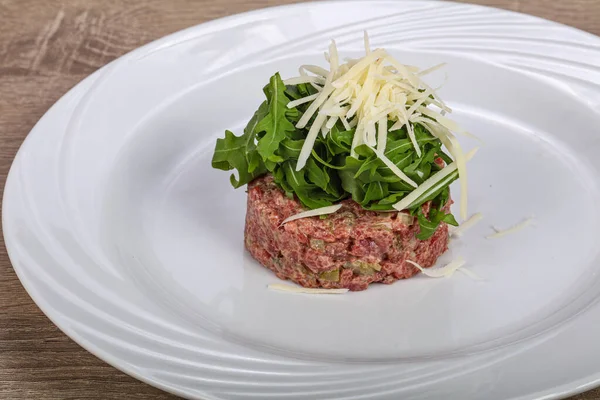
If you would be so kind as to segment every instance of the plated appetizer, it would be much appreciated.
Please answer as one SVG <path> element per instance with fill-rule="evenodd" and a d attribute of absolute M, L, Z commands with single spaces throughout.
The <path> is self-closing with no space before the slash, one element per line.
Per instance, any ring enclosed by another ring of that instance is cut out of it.
<path fill-rule="evenodd" d="M 446 116 L 451 110 L 421 78 L 443 65 L 423 70 L 399 62 L 383 49 L 371 49 L 365 33 L 365 54 L 361 59 L 340 60 L 334 41 L 326 54 L 328 68 L 312 65 L 300 66 L 300 76 L 283 80 L 277 72 L 263 89 L 266 99 L 259 107 L 240 137 L 226 130 L 225 137 L 217 140 L 211 166 L 224 170 L 237 170 L 237 177 L 231 174 L 231 183 L 236 188 L 248 184 L 248 195 L 244 245 L 253 257 L 279 277 L 309 288 L 364 290 L 373 282 L 389 283 L 413 276 L 424 268 L 431 267 L 448 247 L 449 225 L 458 225 L 450 211 L 451 201 L 449 185 L 460 177 L 461 184 L 460 209 L 462 219 L 467 215 L 467 189 L 466 162 L 473 154 L 464 154 L 453 132 L 464 132 Z"/>

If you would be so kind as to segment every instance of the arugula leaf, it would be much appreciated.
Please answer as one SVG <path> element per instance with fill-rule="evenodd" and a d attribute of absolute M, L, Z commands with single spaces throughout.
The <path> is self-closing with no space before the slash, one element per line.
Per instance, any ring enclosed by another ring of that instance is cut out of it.
<path fill-rule="evenodd" d="M 286 114 L 288 111 L 287 105 L 290 100 L 285 94 L 286 88 L 278 72 L 270 79 L 270 83 L 264 89 L 270 111 L 259 121 L 255 128 L 256 132 L 266 132 L 258 141 L 257 150 L 263 160 L 270 160 L 276 162 L 281 162 L 282 160 L 276 157 L 274 153 L 278 148 L 281 141 L 286 138 L 286 132 L 292 132 L 297 130 Z"/>
<path fill-rule="evenodd" d="M 250 120 L 244 130 L 244 134 L 238 137 L 229 131 L 225 131 L 225 138 L 217 140 L 211 164 L 213 168 L 224 170 L 226 171 L 234 169 L 238 171 L 239 179 L 236 179 L 234 173 L 230 177 L 230 181 L 235 189 L 246 184 L 257 177 L 266 173 L 266 168 L 256 148 L 254 133 L 255 128 L 259 120 L 263 119 L 268 112 L 267 102 L 263 102 Z"/>
<path fill-rule="evenodd" d="M 292 159 L 297 160 L 301 151 L 302 147 L 304 143 L 304 140 L 296 140 L 285 138 L 280 144 L 279 148 L 279 152 L 282 158 L 287 159 Z"/>
<path fill-rule="evenodd" d="M 370 175 L 374 175 L 378 167 L 384 165 L 382 161 L 374 154 L 372 154 L 364 161 L 356 173 L 354 177 L 357 178 L 363 174 L 363 173 L 368 171 Z"/>
<path fill-rule="evenodd" d="M 406 192 L 399 192 L 393 193 L 386 197 L 385 197 L 379 201 L 379 204 L 386 205 L 390 205 L 390 206 L 398 202 L 399 201 L 409 193 L 409 191 L 404 191 Z"/>
<path fill-rule="evenodd" d="M 396 154 L 401 153 L 405 153 L 408 151 L 415 151 L 412 142 L 408 139 L 392 140 L 388 137 L 386 144 L 385 154 L 389 157 Z M 417 140 L 417 145 L 421 148 L 428 143 L 435 143 L 438 139 L 431 137 L 418 137 Z"/>
<path fill-rule="evenodd" d="M 436 206 L 436 207 L 440 209 L 444 207 L 450 198 L 450 190 L 449 186 L 446 186 L 435 198 L 433 201 Z"/>
<path fill-rule="evenodd" d="M 372 201 L 380 199 L 388 195 L 389 191 L 388 190 L 388 186 L 386 183 L 378 182 L 372 182 L 368 184 L 368 185 L 362 205 L 366 205 Z"/>
<path fill-rule="evenodd" d="M 286 179 L 284 169 L 279 165 L 277 165 L 272 172 L 273 177 L 275 182 L 279 185 L 286 194 L 287 197 L 292 198 L 294 197 L 294 192 L 292 187 L 288 183 Z"/>
<path fill-rule="evenodd" d="M 447 214 L 441 209 L 437 209 L 432 207 L 429 214 L 429 218 L 426 218 L 421 210 L 417 215 L 418 220 L 420 227 L 420 232 L 416 235 L 417 239 L 422 240 L 427 240 L 434 234 L 438 227 L 441 222 L 445 222 L 446 223 L 455 226 L 459 226 L 453 215 L 449 213 Z"/>
<path fill-rule="evenodd" d="M 335 197 L 337 201 L 347 197 L 347 195 L 344 191 L 341 184 L 341 180 L 338 174 L 333 171 L 330 171 L 330 180 L 327 187 L 326 192 L 331 195 Z"/>
<path fill-rule="evenodd" d="M 306 170 L 308 175 L 308 179 L 318 187 L 325 191 L 326 191 L 330 180 L 330 178 L 326 171 L 322 169 L 317 164 L 312 158 L 308 158 L 306 166 Z"/>
<path fill-rule="evenodd" d="M 325 143 L 331 154 L 335 155 L 342 154 L 349 154 L 355 130 L 345 131 L 340 131 L 335 125 L 327 136 L 325 142 Z"/>
<path fill-rule="evenodd" d="M 317 93 L 317 90 L 309 84 L 303 83 L 296 85 L 290 85 L 286 87 L 286 95 L 292 99 L 295 100 Z"/>
<path fill-rule="evenodd" d="M 285 92 L 287 96 L 293 100 L 297 100 L 306 96 L 304 93 L 305 89 L 306 91 L 305 84 L 301 84 L 297 85 L 293 85 L 287 86 Z"/>
<path fill-rule="evenodd" d="M 314 150 L 311 153 L 314 159 L 325 166 L 334 169 L 344 169 L 344 166 L 339 166 L 331 164 L 321 158 Z"/>
<path fill-rule="evenodd" d="M 294 167 L 295 163 L 287 161 L 282 164 L 287 182 L 291 187 L 296 195 L 303 204 L 312 209 L 330 205 L 336 200 L 328 199 L 326 193 L 321 196 L 317 197 L 311 185 L 307 183 L 304 176 L 305 172 L 304 170 L 296 171 Z"/>
<path fill-rule="evenodd" d="M 421 195 L 421 196 L 411 203 L 408 208 L 411 209 L 417 208 L 429 201 L 433 200 L 444 191 L 447 190 L 449 185 L 458 178 L 458 171 L 453 171 L 449 175 L 439 182 L 433 187 Z"/>
<path fill-rule="evenodd" d="M 256 177 L 265 173 L 266 169 L 258 157 L 257 159 L 252 151 L 246 153 L 245 149 L 251 147 L 245 136 L 236 137 L 232 132 L 226 130 L 224 139 L 218 139 L 212 159 L 212 167 L 226 171 L 236 168 L 239 176 L 238 180 L 233 173 L 230 177 L 230 181 L 235 189 L 246 184 Z M 250 173 L 250 164 L 254 168 Z"/>
<path fill-rule="evenodd" d="M 361 161 L 351 156 L 347 156 L 346 159 L 345 168 L 341 170 L 338 170 L 338 175 L 341 180 L 341 184 L 344 191 L 350 194 L 353 200 L 361 204 L 365 195 L 365 189 L 363 184 L 353 177 L 362 163 Z"/>

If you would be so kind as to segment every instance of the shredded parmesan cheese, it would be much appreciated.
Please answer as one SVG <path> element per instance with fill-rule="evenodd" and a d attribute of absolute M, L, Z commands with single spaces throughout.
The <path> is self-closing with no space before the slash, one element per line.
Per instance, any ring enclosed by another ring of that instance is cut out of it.
<path fill-rule="evenodd" d="M 418 73 L 419 76 L 423 76 L 431 73 L 445 66 L 447 64 L 445 63 L 441 63 L 439 64 L 422 71 Z"/>
<path fill-rule="evenodd" d="M 372 149 L 388 168 L 401 179 L 412 186 L 416 188 L 419 186 L 398 168 L 395 164 L 384 155 L 382 151 L 372 148 Z"/>
<path fill-rule="evenodd" d="M 270 289 L 278 291 L 295 293 L 310 294 L 342 294 L 347 292 L 350 290 L 345 288 L 341 289 L 328 289 L 310 288 L 306 288 L 302 287 L 283 284 L 269 284 L 267 287 Z"/>
<path fill-rule="evenodd" d="M 299 213 L 289 217 L 284 220 L 280 225 L 281 226 L 291 221 L 304 218 L 323 215 L 331 214 L 337 212 L 342 206 L 342 204 L 338 204 L 336 205 L 328 206 L 310 210 Z"/>
<path fill-rule="evenodd" d="M 484 216 L 480 213 L 475 213 L 477 214 L 473 214 L 470 218 L 465 221 L 458 227 L 451 232 L 452 236 L 460 237 L 466 231 L 478 223 L 483 217 Z"/>
<path fill-rule="evenodd" d="M 418 188 L 414 190 L 393 206 L 396 210 L 401 211 L 410 207 L 411 204 L 427 191 L 435 187 L 445 178 L 457 169 L 456 162 L 453 162 L 423 182 Z M 469 152 L 465 158 L 467 161 L 471 159 L 477 151 L 479 149 L 475 148 Z"/>
<path fill-rule="evenodd" d="M 530 217 L 515 225 L 505 230 L 500 230 L 495 228 L 493 229 L 497 232 L 485 237 L 488 239 L 498 238 L 518 231 L 530 225 L 533 220 L 533 217 Z"/>
<path fill-rule="evenodd" d="M 464 153 L 453 132 L 470 135 L 445 115 L 452 111 L 437 95 L 436 91 L 424 82 L 421 77 L 437 70 L 446 64 L 439 64 L 424 70 L 401 63 L 383 49 L 371 49 L 369 38 L 365 31 L 364 38 L 365 56 L 340 62 L 336 43 L 332 41 L 326 54 L 329 69 L 312 65 L 303 65 L 300 69 L 300 76 L 286 80 L 285 84 L 309 83 L 317 88 L 317 93 L 288 103 L 289 108 L 311 102 L 295 126 L 300 129 L 308 127 L 308 133 L 297 160 L 296 171 L 302 170 L 311 154 L 319 133 L 325 137 L 339 120 L 346 130 L 356 127 L 350 150 L 351 156 L 357 157 L 356 147 L 366 143 L 394 174 L 416 189 L 394 206 L 398 210 L 403 210 L 427 190 L 435 187 L 445 176 L 457 169 L 460 180 L 460 213 L 463 220 L 467 219 L 467 177 L 466 162 L 468 158 Z M 389 121 L 393 122 L 391 130 L 405 128 L 417 155 L 421 157 L 421 151 L 412 125 L 418 123 L 442 142 L 455 161 L 419 186 L 385 156 Z"/>
<path fill-rule="evenodd" d="M 287 105 L 288 108 L 293 108 L 297 107 L 297 106 L 311 101 L 317 98 L 318 97 L 318 93 L 315 93 L 317 94 L 307 96 L 298 100 L 290 101 Z"/>
<path fill-rule="evenodd" d="M 425 276 L 436 278 L 445 277 L 450 277 L 465 264 L 465 260 L 461 257 L 459 257 L 443 267 L 433 269 L 421 267 L 418 263 L 410 260 L 405 261 L 417 267 Z"/>
<path fill-rule="evenodd" d="M 305 71 L 309 72 L 322 77 L 322 78 L 326 78 L 329 72 L 325 69 L 321 67 L 313 65 L 302 65 L 300 68 L 300 72 L 302 75 L 303 71 Z"/>

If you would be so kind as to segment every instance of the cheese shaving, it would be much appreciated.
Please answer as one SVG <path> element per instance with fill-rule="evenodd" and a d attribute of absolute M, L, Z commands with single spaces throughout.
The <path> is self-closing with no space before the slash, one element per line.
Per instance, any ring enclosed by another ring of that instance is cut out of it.
<path fill-rule="evenodd" d="M 326 129 L 331 129 L 336 123 L 339 118 L 339 116 L 332 116 L 327 122 L 325 126 Z"/>
<path fill-rule="evenodd" d="M 438 184 L 445 178 L 457 169 L 457 163 L 453 162 L 427 179 L 416 189 L 411 192 L 397 203 L 393 206 L 396 210 L 401 211 L 410 207 L 411 204 L 427 191 L 434 188 Z M 476 148 L 469 152 L 465 158 L 467 161 L 472 158 L 478 149 Z"/>
<path fill-rule="evenodd" d="M 305 71 L 310 72 L 323 78 L 326 78 L 329 72 L 325 69 L 321 67 L 313 65 L 302 65 L 300 68 L 300 72 L 302 75 L 304 70 Z"/>
<path fill-rule="evenodd" d="M 500 230 L 495 228 L 493 229 L 497 232 L 488 236 L 485 238 L 490 239 L 502 237 L 509 234 L 514 233 L 530 225 L 533 221 L 533 217 L 530 217 L 515 225 L 509 228 L 504 230 Z"/>
<path fill-rule="evenodd" d="M 433 278 L 450 277 L 465 264 L 465 260 L 461 257 L 459 257 L 443 267 L 431 269 L 432 268 L 424 268 L 417 263 L 410 260 L 405 260 L 410 264 L 416 267 L 425 275 Z"/>
<path fill-rule="evenodd" d="M 447 63 L 441 63 L 437 65 L 436 65 L 425 70 L 419 72 L 418 74 L 419 76 L 423 76 L 431 73 L 447 65 L 445 64 Z"/>
<path fill-rule="evenodd" d="M 336 205 L 328 206 L 310 210 L 299 213 L 291 216 L 285 219 L 280 225 L 281 226 L 291 221 L 299 219 L 330 214 L 337 212 L 342 206 L 342 204 L 338 204 Z"/>
<path fill-rule="evenodd" d="M 383 118 L 378 121 L 378 127 L 377 146 L 377 150 L 382 152 L 385 151 L 388 130 L 387 125 L 387 119 Z"/>
<path fill-rule="evenodd" d="M 350 125 L 345 117 L 340 117 L 340 121 L 341 120 L 343 125 L 346 130 L 350 130 L 352 129 Z"/>
<path fill-rule="evenodd" d="M 483 215 L 481 213 L 478 213 L 474 214 L 468 219 L 462 223 L 459 227 L 455 229 L 451 232 L 452 236 L 454 236 L 459 237 L 463 235 L 465 231 L 466 231 L 475 225 L 482 219 L 483 219 Z"/>
<path fill-rule="evenodd" d="M 383 152 L 372 148 L 375 153 L 384 163 L 390 170 L 402 180 L 407 183 L 416 188 L 419 186 L 398 168 L 395 164 L 384 155 Z M 412 193 L 415 191 L 411 192 Z"/>
<path fill-rule="evenodd" d="M 350 290 L 345 288 L 341 289 L 331 289 L 311 288 L 307 288 L 296 286 L 289 285 L 285 284 L 269 284 L 267 287 L 270 289 L 283 292 L 299 293 L 304 294 L 344 294 Z"/>
<path fill-rule="evenodd" d="M 310 95 L 300 99 L 291 101 L 287 104 L 287 108 L 293 108 L 297 107 L 297 106 L 311 101 L 317 98 L 318 97 L 318 93 L 316 94 Z"/>

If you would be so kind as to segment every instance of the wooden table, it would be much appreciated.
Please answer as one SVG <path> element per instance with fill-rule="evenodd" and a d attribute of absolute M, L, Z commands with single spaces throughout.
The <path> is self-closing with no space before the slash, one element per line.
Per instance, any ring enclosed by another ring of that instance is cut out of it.
<path fill-rule="evenodd" d="M 139 0 L 134 1 L 112 0 L 0 0 L 0 185 L 3 189 L 7 173 L 15 153 L 28 132 L 49 107 L 75 84 L 110 61 L 136 47 L 175 31 L 216 18 L 267 6 L 296 2 L 292 0 Z M 101 361 L 70 340 L 42 314 L 23 289 L 14 272 L 3 244 L 0 249 L 0 399 L 119 399 L 172 399 L 176 398 L 133 379 Z M 528 13 L 564 23 L 600 35 L 600 0 L 479 0 L 471 2 Z M 600 388 L 571 399 L 600 400 Z"/>

